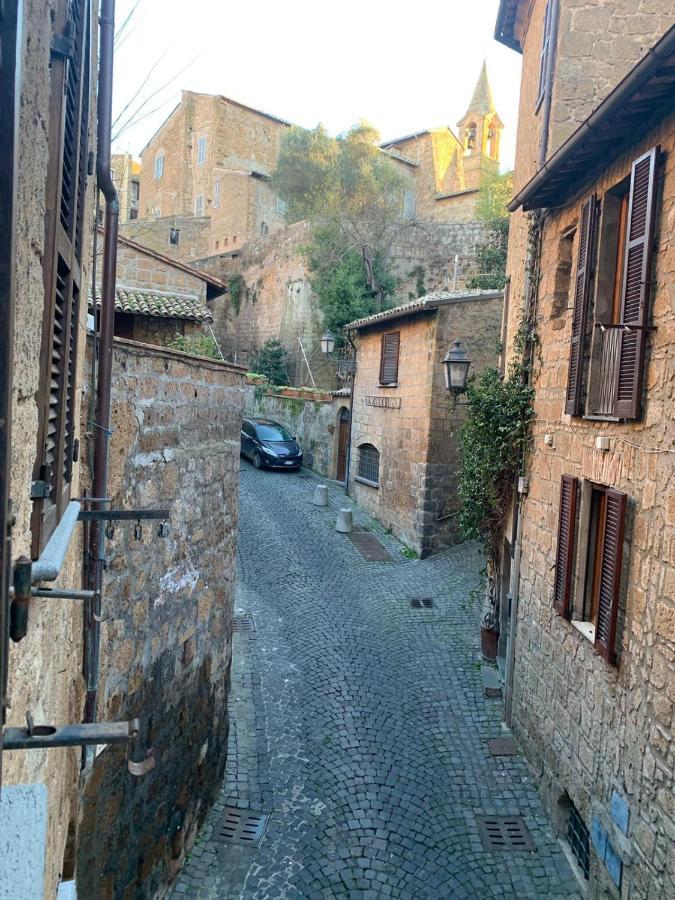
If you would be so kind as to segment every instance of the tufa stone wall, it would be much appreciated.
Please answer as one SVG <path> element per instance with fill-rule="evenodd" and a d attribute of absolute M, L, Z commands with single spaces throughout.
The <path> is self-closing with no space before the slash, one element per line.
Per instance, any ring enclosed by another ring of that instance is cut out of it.
<path fill-rule="evenodd" d="M 675 835 L 673 709 L 675 698 L 675 470 L 673 463 L 675 372 L 673 361 L 675 252 L 672 235 L 675 222 L 675 123 L 672 116 L 618 160 L 572 205 L 550 213 L 543 235 L 538 325 L 541 360 L 536 379 L 535 421 L 528 470 L 530 488 L 524 504 L 513 706 L 514 723 L 554 816 L 559 816 L 559 799 L 567 793 L 589 827 L 595 819 L 603 825 L 623 867 L 621 898 L 667 897 L 675 894 L 673 839 Z M 572 319 L 572 288 L 574 274 L 565 258 L 576 259 L 578 233 L 571 254 L 562 249 L 587 194 L 593 190 L 600 196 L 630 173 L 631 161 L 659 142 L 664 149 L 654 262 L 651 323 L 656 327 L 648 337 L 643 421 L 621 423 L 582 420 L 564 414 Z M 620 604 L 620 656 L 616 667 L 608 665 L 585 636 L 553 610 L 552 597 L 557 541 L 560 483 L 563 473 L 610 486 L 628 494 L 628 521 L 624 544 L 625 567 Z M 619 897 L 600 858 L 592 851 L 590 897 Z M 613 793 L 628 807 L 627 835 L 619 830 L 610 809 Z M 595 450 L 595 439 L 602 434 L 610 439 L 609 452 Z M 552 446 L 543 445 L 543 432 L 552 434 Z"/>
<path fill-rule="evenodd" d="M 127 287 L 177 293 L 194 297 L 205 302 L 207 291 L 206 282 L 199 275 L 143 251 L 120 240 L 118 245 L 116 276 L 117 284 Z"/>
<path fill-rule="evenodd" d="M 196 217 L 189 215 L 169 215 L 156 217 L 150 213 L 141 218 L 120 225 L 119 231 L 122 236 L 138 242 L 158 252 L 181 261 L 190 262 L 193 258 L 203 256 L 211 252 L 210 231 L 210 220 L 206 217 Z M 177 229 L 179 233 L 179 244 L 171 244 L 170 239 L 171 229 Z"/>
<path fill-rule="evenodd" d="M 249 384 L 246 391 L 245 413 L 249 416 L 267 418 L 280 422 L 295 436 L 303 451 L 303 463 L 325 477 L 332 479 L 336 478 L 337 462 L 337 446 L 341 410 L 350 408 L 351 400 L 350 396 L 335 396 L 299 390 L 274 389 Z"/>
<path fill-rule="evenodd" d="M 135 539 L 133 523 L 119 523 L 105 545 L 108 562 L 104 585 L 98 718 L 116 720 L 136 716 L 141 720 L 143 743 L 154 748 L 156 769 L 139 779 L 127 773 L 124 750 L 108 747 L 97 758 L 82 797 L 77 882 L 80 896 L 101 898 L 162 897 L 193 844 L 199 826 L 218 791 L 226 762 L 227 715 L 238 498 L 240 427 L 244 397 L 242 370 L 230 365 L 118 340 L 114 343 L 110 492 L 115 508 L 170 507 L 169 536 L 158 538 L 158 522 L 144 522 L 141 539 Z"/>

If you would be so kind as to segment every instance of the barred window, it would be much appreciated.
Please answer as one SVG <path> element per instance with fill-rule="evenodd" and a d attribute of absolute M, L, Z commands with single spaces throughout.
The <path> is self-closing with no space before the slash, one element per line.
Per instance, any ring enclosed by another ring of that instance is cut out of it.
<path fill-rule="evenodd" d="M 575 806 L 572 803 L 568 825 L 567 837 L 573 853 L 583 873 L 585 879 L 589 880 L 589 831 Z"/>
<path fill-rule="evenodd" d="M 366 482 L 375 486 L 379 485 L 379 463 L 380 455 L 378 450 L 371 444 L 366 443 L 359 446 L 358 469 L 358 479 Z"/>

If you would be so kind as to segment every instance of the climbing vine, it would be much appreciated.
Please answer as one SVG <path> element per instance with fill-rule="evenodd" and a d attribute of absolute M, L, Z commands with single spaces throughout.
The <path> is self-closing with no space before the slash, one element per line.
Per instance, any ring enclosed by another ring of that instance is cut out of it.
<path fill-rule="evenodd" d="M 228 288 L 232 305 L 237 315 L 239 314 L 242 300 L 245 296 L 246 292 L 246 285 L 243 277 L 239 274 L 235 274 L 230 277 L 228 283 Z"/>

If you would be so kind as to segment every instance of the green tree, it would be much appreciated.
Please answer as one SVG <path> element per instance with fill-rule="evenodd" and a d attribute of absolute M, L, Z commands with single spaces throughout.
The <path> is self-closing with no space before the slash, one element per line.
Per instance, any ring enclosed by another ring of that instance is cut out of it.
<path fill-rule="evenodd" d="M 252 372 L 263 375 L 274 385 L 286 385 L 290 383 L 287 366 L 287 353 L 278 339 L 268 339 L 258 352 L 251 367 Z"/>
<path fill-rule="evenodd" d="M 476 219 L 485 225 L 485 235 L 476 248 L 475 254 L 477 274 L 468 279 L 467 284 L 470 289 L 503 289 L 506 281 L 506 266 L 509 226 L 509 216 L 507 205 L 512 196 L 512 173 L 509 172 L 489 178 L 481 188 L 476 207 Z"/>
<path fill-rule="evenodd" d="M 191 355 L 219 360 L 223 360 L 222 354 L 214 337 L 208 334 L 196 332 L 187 336 L 176 334 L 174 338 L 167 344 L 168 348 L 187 353 Z"/>
<path fill-rule="evenodd" d="M 309 220 L 313 232 L 306 253 L 314 290 L 318 296 L 325 324 L 339 336 L 341 328 L 353 318 L 378 311 L 388 306 L 395 286 L 390 264 L 391 249 L 394 238 L 401 229 L 411 225 L 402 218 L 405 180 L 389 156 L 378 148 L 379 136 L 376 130 L 366 122 L 361 122 L 347 132 L 332 139 L 321 125 L 311 131 L 291 127 L 282 137 L 278 166 L 273 179 L 274 188 L 287 205 L 287 221 Z"/>

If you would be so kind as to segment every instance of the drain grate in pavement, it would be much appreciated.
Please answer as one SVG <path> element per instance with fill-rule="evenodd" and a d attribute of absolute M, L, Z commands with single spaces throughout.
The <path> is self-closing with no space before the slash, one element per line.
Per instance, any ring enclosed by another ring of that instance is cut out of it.
<path fill-rule="evenodd" d="M 256 632 L 256 627 L 254 619 L 250 616 L 244 616 L 237 616 L 233 617 L 232 631 L 242 633 L 251 633 Z"/>
<path fill-rule="evenodd" d="M 392 561 L 391 557 L 382 544 L 370 533 L 353 531 L 348 535 L 365 560 L 368 561 Z"/>
<path fill-rule="evenodd" d="M 488 816 L 476 818 L 485 850 L 522 851 L 530 851 L 535 849 L 531 836 L 523 818 L 519 816 Z"/>
<path fill-rule="evenodd" d="M 489 739 L 487 743 L 488 751 L 491 756 L 515 756 L 521 754 L 514 739 L 510 737 L 505 738 L 499 738 Z"/>
<path fill-rule="evenodd" d="M 410 600 L 410 604 L 411 608 L 416 609 L 428 609 L 433 608 L 434 604 L 432 598 L 426 597 L 421 598 L 414 598 Z"/>
<path fill-rule="evenodd" d="M 223 824 L 219 832 L 219 837 L 226 842 L 258 847 L 262 838 L 269 818 L 268 814 L 255 813 L 234 807 L 225 807 Z"/>

